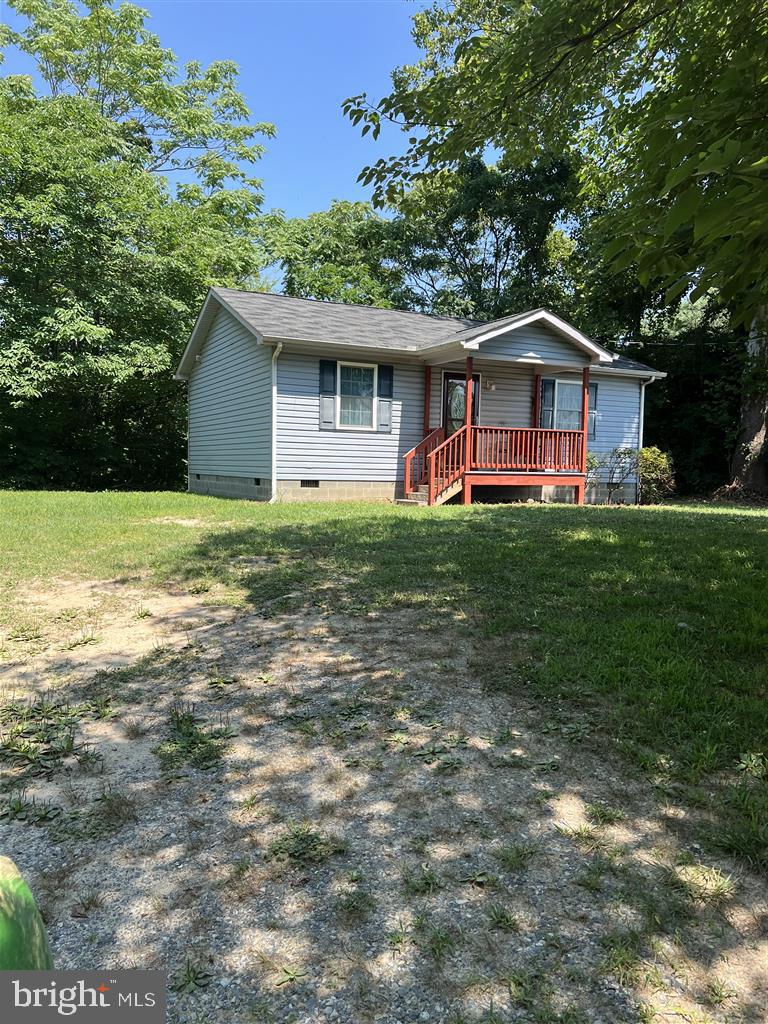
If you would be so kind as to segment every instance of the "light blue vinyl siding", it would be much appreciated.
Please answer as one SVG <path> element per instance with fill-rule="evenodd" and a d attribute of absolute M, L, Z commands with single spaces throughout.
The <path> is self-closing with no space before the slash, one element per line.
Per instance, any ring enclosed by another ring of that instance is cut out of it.
<path fill-rule="evenodd" d="M 596 425 L 595 438 L 588 441 L 588 450 L 597 455 L 606 453 L 617 447 L 629 447 L 638 449 L 640 440 L 640 410 L 641 384 L 637 378 L 625 378 L 600 374 L 594 371 L 591 375 L 591 382 L 597 384 Z M 570 374 L 557 374 L 558 379 L 580 381 L 579 376 Z M 605 471 L 600 471 L 599 478 L 604 481 L 606 477 Z M 629 482 L 634 483 L 636 478 L 632 477 Z"/>
<path fill-rule="evenodd" d="M 497 358 L 515 360 L 526 359 L 544 362 L 587 364 L 589 360 L 586 354 L 571 342 L 548 329 L 532 326 L 527 326 L 495 337 L 481 343 L 475 355 L 484 359 Z"/>
<path fill-rule="evenodd" d="M 480 406 L 478 421 L 483 426 L 522 427 L 530 426 L 533 391 L 533 373 L 527 367 L 517 367 L 501 362 L 492 363 L 476 360 L 475 372 L 480 373 L 481 381 Z M 430 402 L 430 425 L 433 429 L 441 424 L 442 412 L 442 393 L 443 371 L 465 373 L 465 364 L 457 363 L 448 367 L 434 367 L 432 371 L 432 382 Z M 495 390 L 489 391 L 484 388 L 490 380 L 495 384 Z"/>
<path fill-rule="evenodd" d="M 228 312 L 222 308 L 215 317 L 189 381 L 189 473 L 213 474 L 271 479 L 271 347 L 258 345 L 255 337 Z"/>
<path fill-rule="evenodd" d="M 381 433 L 365 430 L 319 430 L 319 357 L 285 351 L 278 358 L 277 437 L 277 475 L 282 480 L 315 479 L 319 480 L 394 481 L 403 477 L 403 455 L 421 440 L 423 419 L 422 403 L 423 389 L 423 366 L 412 364 L 393 364 L 392 433 Z M 372 354 L 366 361 L 392 364 L 385 354 Z M 335 353 L 323 351 L 323 358 L 335 358 Z"/>

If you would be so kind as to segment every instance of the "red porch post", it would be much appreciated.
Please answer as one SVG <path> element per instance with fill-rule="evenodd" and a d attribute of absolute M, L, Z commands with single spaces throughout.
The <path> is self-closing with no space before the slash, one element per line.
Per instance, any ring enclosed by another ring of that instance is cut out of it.
<path fill-rule="evenodd" d="M 589 365 L 583 368 L 582 381 L 582 410 L 581 408 L 582 427 L 581 473 L 586 475 L 587 457 L 587 451 L 589 427 L 589 398 L 590 372 Z M 576 499 L 578 504 L 584 504 L 586 480 L 580 485 L 576 487 Z"/>
<path fill-rule="evenodd" d="M 532 419 L 531 426 L 538 429 L 540 425 L 541 401 L 541 374 L 536 373 L 534 377 L 532 412 Z"/>
<path fill-rule="evenodd" d="M 473 356 L 467 356 L 466 361 L 465 410 L 465 422 L 468 427 L 472 425 L 472 411 L 473 389 Z"/>
<path fill-rule="evenodd" d="M 465 474 L 462 483 L 462 504 L 471 504 L 471 484 L 466 475 L 471 468 L 473 447 L 472 426 L 473 382 L 473 356 L 467 356 L 466 361 L 465 396 L 465 422 L 467 429 L 464 444 L 464 461 L 463 470 Z"/>
<path fill-rule="evenodd" d="M 423 417 L 423 436 L 426 437 L 430 432 L 430 414 L 432 370 L 431 365 L 426 365 L 424 372 L 424 397 L 423 408 L 424 412 Z"/>

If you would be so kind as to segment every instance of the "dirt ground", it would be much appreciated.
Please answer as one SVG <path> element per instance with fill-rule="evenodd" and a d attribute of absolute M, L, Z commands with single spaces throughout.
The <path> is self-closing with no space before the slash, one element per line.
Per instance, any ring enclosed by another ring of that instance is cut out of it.
<path fill-rule="evenodd" d="M 496 690 L 485 676 L 488 663 L 515 656 L 514 645 L 482 646 L 459 613 L 436 618 L 415 608 L 386 615 L 272 614 L 216 603 L 217 594 L 153 589 L 136 579 L 87 583 L 61 580 L 21 595 L 47 628 L 3 638 L 0 671 L 2 737 L 15 736 L 15 755 L 2 759 L 2 847 L 26 874 L 43 909 L 57 967 L 156 967 L 169 972 L 171 1022 L 382 1022 L 536 1022 L 762 1021 L 768 1008 L 768 895 L 763 881 L 738 864 L 706 854 L 695 842 L 695 810 L 660 795 L 644 776 L 629 771 L 612 749 L 595 749 L 577 715 L 557 703 L 542 704 L 525 691 Z"/>

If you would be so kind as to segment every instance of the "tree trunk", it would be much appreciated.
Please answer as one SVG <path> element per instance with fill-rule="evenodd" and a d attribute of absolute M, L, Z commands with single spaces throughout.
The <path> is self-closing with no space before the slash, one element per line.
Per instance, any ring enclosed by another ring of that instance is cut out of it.
<path fill-rule="evenodd" d="M 747 344 L 748 359 L 745 371 L 744 390 L 741 414 L 740 432 L 732 462 L 732 481 L 730 489 L 751 492 L 768 495 L 768 304 L 760 309 L 752 324 Z"/>

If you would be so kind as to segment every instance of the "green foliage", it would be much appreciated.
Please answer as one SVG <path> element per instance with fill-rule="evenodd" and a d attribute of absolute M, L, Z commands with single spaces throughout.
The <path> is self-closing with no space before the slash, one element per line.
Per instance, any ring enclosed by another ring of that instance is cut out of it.
<path fill-rule="evenodd" d="M 493 145 L 521 164 L 542 151 L 585 153 L 581 179 L 587 192 L 612 196 L 608 218 L 613 239 L 605 250 L 618 271 L 634 264 L 643 283 L 658 279 L 667 290 L 668 301 L 694 287 L 694 297 L 714 288 L 748 324 L 766 295 L 768 280 L 768 247 L 764 244 L 768 204 L 764 119 L 768 103 L 768 19 L 761 0 L 741 0 L 728 4 L 707 0 L 668 6 L 645 0 L 607 7 L 592 0 L 554 0 L 546 4 L 508 4 L 498 0 L 460 0 L 451 6 L 438 3 L 414 15 L 414 38 L 425 54 L 417 64 L 394 71 L 392 92 L 372 106 L 364 94 L 346 100 L 343 108 L 352 121 L 377 136 L 382 117 L 400 123 L 409 134 L 405 156 L 381 160 L 361 173 L 362 181 L 375 184 L 378 198 L 393 201 L 423 170 L 433 171 Z"/>
<path fill-rule="evenodd" d="M 144 26 L 145 13 L 131 5 L 92 0 L 84 14 L 68 0 L 20 0 L 13 6 L 29 20 L 23 32 L 4 31 L 2 41 L 34 59 L 47 91 L 37 94 L 28 78 L 13 75 L 0 81 L 0 256 L 4 283 L 0 299 L 0 480 L 7 486 L 178 486 L 181 482 L 185 420 L 183 389 L 170 378 L 208 285 L 251 281 L 266 260 L 258 241 L 263 231 L 259 183 L 245 169 L 262 153 L 255 137 L 273 132 L 271 126 L 247 124 L 247 108 L 236 89 L 236 68 L 224 61 L 205 69 L 191 62 L 180 76 L 174 58 Z M 166 175 L 181 172 L 184 179 L 174 185 Z"/>
<path fill-rule="evenodd" d="M 171 771 L 187 765 L 203 770 L 214 768 L 220 763 L 227 749 L 227 742 L 233 733 L 223 721 L 218 727 L 201 726 L 193 705 L 177 704 L 171 710 L 169 717 L 168 736 L 154 751 L 164 771 Z"/>
<path fill-rule="evenodd" d="M 339 302 L 358 303 L 387 308 L 397 305 L 403 277 L 392 261 L 388 261 L 387 222 L 375 213 L 369 204 L 361 202 L 334 201 L 328 210 L 310 214 L 306 219 L 296 218 L 274 224 L 269 236 L 269 245 L 272 253 L 283 269 L 283 286 L 286 293 L 294 296 Z"/>
<path fill-rule="evenodd" d="M 291 823 L 286 834 L 274 840 L 270 845 L 266 854 L 267 859 L 303 865 L 324 863 L 332 855 L 343 852 L 345 847 L 340 841 L 312 828 L 310 824 L 306 823 Z"/>
<path fill-rule="evenodd" d="M 476 158 L 462 162 L 456 171 L 442 171 L 433 178 L 419 182 L 384 216 L 377 215 L 368 203 L 333 202 L 329 210 L 274 226 L 269 243 L 284 272 L 284 286 L 287 294 L 344 302 L 357 302 L 488 320 L 525 308 L 547 305 L 561 308 L 571 305 L 571 274 L 575 267 L 572 243 L 557 226 L 576 201 L 577 181 L 571 160 L 542 159 L 519 171 L 501 164 L 493 167 Z"/>
<path fill-rule="evenodd" d="M 682 304 L 674 316 L 648 318 L 643 325 L 639 344 L 628 349 L 629 354 L 667 373 L 666 379 L 657 381 L 646 390 L 645 442 L 670 452 L 674 464 L 677 489 L 682 494 L 708 494 L 729 480 L 730 461 L 735 447 L 742 401 L 745 360 L 745 333 L 728 327 L 726 316 L 712 309 L 711 303 Z"/>
<path fill-rule="evenodd" d="M 644 447 L 638 453 L 638 477 L 641 502 L 645 504 L 654 504 L 669 497 L 674 493 L 675 485 L 673 464 L 670 455 L 655 447 Z"/>

